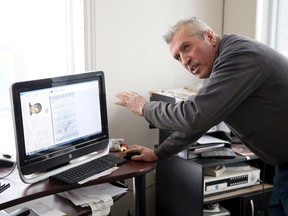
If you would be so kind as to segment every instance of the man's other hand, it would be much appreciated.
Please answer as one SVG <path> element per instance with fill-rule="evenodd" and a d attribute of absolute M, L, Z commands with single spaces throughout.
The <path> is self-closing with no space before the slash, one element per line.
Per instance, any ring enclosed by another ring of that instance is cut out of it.
<path fill-rule="evenodd" d="M 143 116 L 143 112 L 142 111 L 143 107 L 148 101 L 142 96 L 135 92 L 119 92 L 121 93 L 117 93 L 116 96 L 119 100 L 114 103 L 117 105 L 119 105 L 125 107 L 139 116 Z"/>

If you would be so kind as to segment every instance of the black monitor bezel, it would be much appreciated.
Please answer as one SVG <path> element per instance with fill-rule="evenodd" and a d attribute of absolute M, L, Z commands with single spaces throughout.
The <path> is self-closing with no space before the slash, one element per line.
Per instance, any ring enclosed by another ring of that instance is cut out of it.
<path fill-rule="evenodd" d="M 96 151 L 103 150 L 108 146 L 109 142 L 108 119 L 107 112 L 105 82 L 104 71 L 96 71 L 94 72 L 89 72 L 78 74 L 36 80 L 20 82 L 12 84 L 11 89 L 11 98 L 13 109 L 14 123 L 16 143 L 17 163 L 22 174 L 27 175 L 55 168 L 68 163 L 72 160 Z M 25 149 L 23 122 L 21 108 L 20 93 L 40 89 L 55 87 L 89 81 L 93 80 L 99 80 L 99 94 L 101 115 L 102 127 L 102 133 L 81 139 L 81 141 L 74 141 L 68 144 L 72 145 L 56 154 L 51 153 L 36 160 L 31 160 L 26 156 Z"/>

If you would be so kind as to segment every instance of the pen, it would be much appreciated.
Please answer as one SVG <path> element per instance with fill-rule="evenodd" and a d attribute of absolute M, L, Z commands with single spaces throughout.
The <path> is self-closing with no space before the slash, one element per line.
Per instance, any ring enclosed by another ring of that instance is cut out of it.
<path fill-rule="evenodd" d="M 10 187 L 10 183 L 6 184 L 4 184 L 0 186 L 0 193 L 1 193 Z"/>

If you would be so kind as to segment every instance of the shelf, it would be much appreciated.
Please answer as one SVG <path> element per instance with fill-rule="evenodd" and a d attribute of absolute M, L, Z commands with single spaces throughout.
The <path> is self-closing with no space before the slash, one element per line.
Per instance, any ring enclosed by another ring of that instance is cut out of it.
<path fill-rule="evenodd" d="M 201 165 L 203 168 L 208 167 L 220 165 L 230 164 L 240 162 L 248 161 L 253 160 L 259 158 L 255 155 L 247 157 L 239 155 L 236 155 L 236 157 L 232 159 L 224 159 L 206 158 L 197 158 L 188 160 L 198 165 Z"/>
<path fill-rule="evenodd" d="M 185 159 L 175 156 L 167 160 L 157 162 L 156 171 L 156 214 L 160 216 L 171 216 L 178 215 L 180 216 L 195 215 L 203 216 L 203 205 L 206 204 L 219 202 L 232 213 L 230 215 L 248 215 L 250 198 L 255 201 L 255 212 L 263 212 L 267 215 L 267 208 L 269 199 L 270 199 L 273 186 L 274 167 L 267 164 L 255 155 L 247 156 L 236 154 L 236 157 L 232 159 L 208 158 L 201 158 Z M 229 165 L 244 162 L 260 170 L 260 178 L 264 183 L 259 184 L 239 189 L 204 195 L 204 168 L 213 167 L 221 165 Z M 163 130 L 159 130 L 159 143 L 163 143 L 172 133 Z M 150 100 L 159 101 L 174 102 L 172 97 L 159 97 L 153 93 Z M 223 205 L 229 205 L 227 207 Z"/>
<path fill-rule="evenodd" d="M 261 191 L 264 189 L 265 191 L 270 190 L 272 190 L 273 187 L 274 186 L 266 183 L 264 184 L 260 184 L 243 188 L 237 190 L 229 191 L 222 192 L 221 194 L 217 193 L 216 195 L 209 195 L 209 197 L 205 197 L 204 200 L 204 204 L 210 203 L 213 202 L 218 202 L 223 200 L 230 199 L 235 197 L 239 197 L 241 195 L 245 195 L 251 193 L 258 192 L 256 191 Z"/>

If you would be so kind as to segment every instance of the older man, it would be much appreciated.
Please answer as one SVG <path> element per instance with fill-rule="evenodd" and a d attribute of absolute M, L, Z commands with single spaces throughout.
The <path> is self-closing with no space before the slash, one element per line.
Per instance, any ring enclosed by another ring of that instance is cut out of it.
<path fill-rule="evenodd" d="M 209 129 L 223 120 L 233 132 L 258 156 L 266 162 L 276 166 L 273 195 L 270 204 L 269 216 L 288 215 L 288 143 L 286 136 L 288 129 L 288 59 L 276 51 L 258 42 L 239 35 L 225 35 L 220 39 L 207 24 L 196 18 L 190 19 L 182 20 L 172 27 L 164 37 L 174 58 L 182 64 L 190 73 L 204 80 L 204 84 L 196 96 L 192 96 L 186 101 L 177 103 L 155 102 L 149 102 L 143 97 L 134 92 L 123 92 L 116 95 L 119 100 L 115 103 L 127 108 L 139 116 L 144 116 L 146 120 L 160 129 L 173 131 L 172 135 L 168 138 L 155 150 L 146 147 L 135 145 L 130 147 L 126 153 L 136 152 L 140 155 L 132 156 L 133 160 L 153 161 L 167 159 L 201 137 Z"/>

